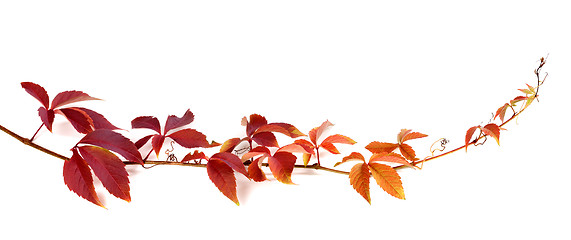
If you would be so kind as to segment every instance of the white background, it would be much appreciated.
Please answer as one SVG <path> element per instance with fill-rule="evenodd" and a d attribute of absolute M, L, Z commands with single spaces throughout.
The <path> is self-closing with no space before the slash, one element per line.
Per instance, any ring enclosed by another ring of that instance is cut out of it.
<path fill-rule="evenodd" d="M 569 31 L 569 7 L 553 1 L 522 2 L 480 1 L 469 4 L 456 1 L 101 1 L 95 2 L 61 1 L 4 1 L 0 3 L 0 124 L 29 138 L 41 124 L 36 109 L 41 105 L 18 85 L 23 81 L 33 81 L 45 87 L 51 97 L 64 90 L 80 90 L 104 100 L 78 104 L 104 114 L 111 122 L 129 131 L 131 118 L 146 115 L 157 116 L 163 123 L 169 114 L 181 115 L 188 108 L 197 116 L 191 126 L 219 142 L 244 135 L 241 118 L 255 112 L 266 116 L 270 122 L 290 122 L 306 133 L 327 119 L 336 124 L 329 132 L 350 135 L 359 144 L 339 147 L 345 156 L 354 151 L 367 152 L 363 147 L 371 141 L 393 141 L 402 127 L 429 134 L 428 138 L 412 142 L 421 157 L 427 156 L 429 145 L 443 136 L 451 140 L 449 147 L 461 146 L 468 127 L 488 122 L 492 111 L 519 94 L 517 90 L 535 82 L 533 72 L 540 57 L 549 56 L 544 70 L 550 74 L 540 93 L 540 103 L 535 102 L 518 120 L 507 125 L 499 146 L 492 142 L 427 163 L 421 171 L 400 171 L 407 200 L 396 200 L 371 183 L 372 206 L 351 188 L 347 176 L 295 169 L 292 186 L 273 181 L 258 184 L 238 176 L 239 207 L 222 195 L 210 181 L 204 169 L 162 166 L 148 170 L 129 166 L 132 200 L 129 204 L 108 194 L 100 184 L 96 187 L 108 210 L 96 206 L 72 193 L 63 183 L 62 170 L 63 162 L 22 144 L 5 134 L 0 134 L 0 219 L 0 238 L 105 239 L 115 237 L 176 239 L 226 237 L 234 239 L 296 239 L 321 238 L 462 239 L 503 238 L 568 239 L 570 218 L 569 175 L 569 101 L 571 54 Z M 36 143 L 69 156 L 69 150 L 81 137 L 58 115 L 53 135 L 42 129 Z M 331 166 L 343 156 L 324 155 L 323 165 Z M 140 130 L 121 133 L 134 138 L 148 132 Z M 187 152 L 178 146 L 179 159 Z M 292 140 L 279 137 L 282 145 Z"/>

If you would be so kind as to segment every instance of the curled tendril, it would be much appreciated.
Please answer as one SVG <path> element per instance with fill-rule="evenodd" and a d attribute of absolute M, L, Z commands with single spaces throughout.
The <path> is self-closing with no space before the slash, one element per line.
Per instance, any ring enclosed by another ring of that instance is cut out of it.
<path fill-rule="evenodd" d="M 436 151 L 443 152 L 445 150 L 447 142 L 448 144 L 449 142 L 449 140 L 445 138 L 441 138 L 435 142 L 431 145 L 430 150 L 433 157 Z M 434 145 L 438 143 L 440 143 L 440 148 L 438 148 L 434 149 Z"/>
<path fill-rule="evenodd" d="M 165 152 L 168 156 L 166 160 L 166 161 L 177 162 L 178 162 L 178 160 L 174 154 L 173 155 L 174 149 L 174 141 L 171 141 L 170 146 L 171 144 L 171 149 L 167 149 Z"/>
<path fill-rule="evenodd" d="M 481 142 L 476 142 L 475 141 L 474 146 L 477 146 L 484 145 L 487 140 L 487 135 L 483 135 L 483 139 L 485 139 Z"/>
<path fill-rule="evenodd" d="M 238 149 L 235 149 L 234 152 L 238 155 L 244 154 L 245 153 L 251 150 L 249 146 L 246 146 L 246 147 Z"/>

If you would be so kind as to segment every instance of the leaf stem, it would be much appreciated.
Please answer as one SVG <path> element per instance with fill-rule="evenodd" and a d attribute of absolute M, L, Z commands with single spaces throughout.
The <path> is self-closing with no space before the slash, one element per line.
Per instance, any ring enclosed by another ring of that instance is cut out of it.
<path fill-rule="evenodd" d="M 42 124 L 34 134 L 32 137 L 31 139 L 30 137 L 30 141 L 33 141 L 34 139 L 41 129 L 45 124 L 46 123 L 42 123 Z"/>

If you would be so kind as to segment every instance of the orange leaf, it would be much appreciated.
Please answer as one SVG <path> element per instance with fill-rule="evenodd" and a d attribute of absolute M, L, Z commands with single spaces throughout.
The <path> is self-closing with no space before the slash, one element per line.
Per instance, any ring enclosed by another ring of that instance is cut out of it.
<path fill-rule="evenodd" d="M 328 142 L 322 142 L 320 146 L 321 147 L 333 154 L 340 154 L 340 152 L 338 150 L 332 143 Z"/>
<path fill-rule="evenodd" d="M 415 152 L 412 147 L 408 145 L 403 143 L 404 144 L 400 144 L 399 147 L 398 147 L 402 155 L 407 159 L 411 161 L 413 161 L 417 160 Z"/>
<path fill-rule="evenodd" d="M 510 108 L 510 104 L 506 103 L 501 107 L 497 109 L 494 119 L 498 117 L 499 117 L 502 122 L 504 122 L 505 115 L 507 111 L 508 108 Z"/>
<path fill-rule="evenodd" d="M 397 139 L 398 143 L 403 143 L 406 141 L 419 138 L 427 137 L 428 135 L 417 132 L 410 132 L 413 130 L 403 129 L 402 129 L 400 133 L 397 135 Z"/>
<path fill-rule="evenodd" d="M 210 159 L 207 164 L 207 171 L 208 175 L 211 180 L 220 191 L 227 197 L 239 206 L 239 202 L 237 196 L 236 189 L 237 185 L 236 184 L 236 179 L 233 171 L 231 167 L 221 160 L 217 159 Z"/>
<path fill-rule="evenodd" d="M 352 144 L 350 145 L 352 145 L 356 143 L 354 140 L 346 136 L 338 134 L 333 135 L 329 136 L 321 143 L 323 144 L 324 142 L 331 143 Z"/>
<path fill-rule="evenodd" d="M 262 146 L 258 146 L 242 156 L 242 161 L 246 161 L 248 159 L 258 156 L 262 155 L 263 157 L 267 157 L 271 155 L 271 154 L 270 150 L 266 147 Z"/>
<path fill-rule="evenodd" d="M 500 128 L 498 125 L 491 123 L 486 125 L 482 128 L 482 130 L 484 133 L 485 134 L 492 137 L 497 141 L 498 145 L 500 144 L 499 140 L 500 134 Z"/>
<path fill-rule="evenodd" d="M 394 151 L 398 146 L 398 144 L 388 143 L 383 142 L 383 143 L 377 141 L 373 141 L 375 142 L 372 142 L 365 147 L 368 150 L 373 153 L 391 152 Z"/>
<path fill-rule="evenodd" d="M 373 177 L 376 181 L 379 186 L 386 192 L 395 197 L 401 199 L 405 199 L 404 191 L 400 177 L 396 171 L 390 166 L 374 162 L 368 164 L 368 166 L 370 171 Z"/>
<path fill-rule="evenodd" d="M 262 132 L 276 132 L 281 133 L 292 138 L 295 138 L 306 135 L 301 132 L 294 126 L 290 124 L 284 123 L 271 123 L 262 126 L 258 128 L 255 132 L 255 134 Z"/>
<path fill-rule="evenodd" d="M 343 158 L 341 162 L 336 163 L 334 166 L 335 167 L 341 164 L 351 161 L 363 161 L 365 164 L 365 159 L 362 154 L 361 154 L 357 152 L 352 152 L 351 154 Z"/>
<path fill-rule="evenodd" d="M 401 164 L 414 168 L 414 166 L 407 161 L 404 157 L 398 154 L 394 153 L 377 153 L 379 154 L 375 154 L 370 158 L 369 162 L 373 162 L 380 161 L 396 163 Z"/>
<path fill-rule="evenodd" d="M 268 164 L 271 171 L 275 178 L 279 181 L 286 184 L 294 184 L 291 180 L 291 175 L 293 171 L 296 159 L 294 155 L 288 152 L 276 152 L 273 156 L 269 157 Z"/>
<path fill-rule="evenodd" d="M 480 129 L 480 126 L 476 126 L 469 128 L 466 134 L 465 140 L 466 150 L 467 151 L 468 146 L 470 143 L 474 133 L 477 129 Z"/>
<path fill-rule="evenodd" d="M 295 142 L 291 144 L 289 144 L 278 149 L 276 152 L 286 152 L 295 153 L 312 154 L 314 153 L 313 146 L 311 145 L 300 144 Z"/>
<path fill-rule="evenodd" d="M 321 124 L 321 126 L 314 128 L 309 132 L 309 136 L 311 141 L 315 145 L 317 145 L 317 142 L 319 138 L 326 129 L 334 125 L 335 124 L 333 124 L 327 120 Z"/>
<path fill-rule="evenodd" d="M 369 193 L 370 175 L 371 175 L 367 164 L 363 163 L 359 163 L 354 165 L 351 170 L 349 175 L 350 183 L 357 192 L 370 204 L 371 204 L 370 191 Z"/>
<path fill-rule="evenodd" d="M 208 160 L 207 156 L 204 153 L 197 150 L 195 150 L 193 154 L 189 153 L 185 156 L 181 162 L 183 163 L 188 162 L 195 160 Z"/>

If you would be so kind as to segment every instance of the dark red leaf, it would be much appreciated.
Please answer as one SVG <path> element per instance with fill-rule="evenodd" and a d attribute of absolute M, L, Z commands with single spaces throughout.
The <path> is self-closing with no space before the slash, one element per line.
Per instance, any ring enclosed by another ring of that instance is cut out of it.
<path fill-rule="evenodd" d="M 297 158 L 292 154 L 288 152 L 278 152 L 269 158 L 268 162 L 270 170 L 275 178 L 279 181 L 286 184 L 293 184 L 291 179 L 291 175 L 293 171 L 295 163 Z"/>
<path fill-rule="evenodd" d="M 132 120 L 131 124 L 133 129 L 138 128 L 145 128 L 153 130 L 159 134 L 161 134 L 161 129 L 159 120 L 155 117 L 149 116 L 141 116 L 143 117 L 138 117 Z"/>
<path fill-rule="evenodd" d="M 75 108 L 62 108 L 64 109 L 59 109 L 55 110 L 55 113 L 59 113 L 65 116 L 72 125 L 79 133 L 86 134 L 92 132 L 94 129 L 93 120 L 84 112 Z"/>
<path fill-rule="evenodd" d="M 245 167 L 239 157 L 231 153 L 223 152 L 219 153 L 217 153 L 213 155 L 212 155 L 210 159 L 216 159 L 220 160 L 224 162 L 233 169 L 238 172 L 249 178 L 248 173 Z"/>
<path fill-rule="evenodd" d="M 74 109 L 77 109 L 84 112 L 92 119 L 94 128 L 97 129 L 101 129 L 118 130 L 119 128 L 110 123 L 104 116 L 92 110 L 78 107 Z"/>
<path fill-rule="evenodd" d="M 270 147 L 279 147 L 279 145 L 276 138 L 274 134 L 270 132 L 262 132 L 254 134 L 252 137 L 251 137 L 253 141 L 260 145 Z"/>
<path fill-rule="evenodd" d="M 161 149 L 163 145 L 165 140 L 165 136 L 156 134 L 158 135 L 154 135 L 154 136 L 152 139 L 152 147 L 156 154 L 158 159 L 158 157 Z"/>
<path fill-rule="evenodd" d="M 77 148 L 83 158 L 91 168 L 106 189 L 113 195 L 128 202 L 131 202 L 128 174 L 125 168 L 125 164 L 115 155 L 106 149 L 95 146 L 82 146 Z"/>
<path fill-rule="evenodd" d="M 92 97 L 85 93 L 80 91 L 66 91 L 60 93 L 52 100 L 52 104 L 51 109 L 55 109 L 71 103 L 82 101 L 93 100 L 102 100 L 97 98 Z"/>
<path fill-rule="evenodd" d="M 74 148 L 72 157 L 68 160 L 64 162 L 63 172 L 64 182 L 68 187 L 72 191 L 81 197 L 99 206 L 104 207 L 104 206 L 100 201 L 95 191 L 93 181 L 91 170 L 88 165 L 82 157 L 79 154 Z"/>
<path fill-rule="evenodd" d="M 239 206 L 239 202 L 237 197 L 236 188 L 237 187 L 236 183 L 236 179 L 233 171 L 231 167 L 221 160 L 217 159 L 210 159 L 207 164 L 207 171 L 208 175 L 211 180 L 220 191 L 227 197 Z"/>
<path fill-rule="evenodd" d="M 135 145 L 137 148 L 138 149 L 142 148 L 152 137 L 156 135 L 156 134 L 154 135 L 149 135 L 142 138 L 135 142 Z"/>
<path fill-rule="evenodd" d="M 43 123 L 50 132 L 52 132 L 52 126 L 54 121 L 55 115 L 54 111 L 52 110 L 47 110 L 46 108 L 42 107 L 41 107 L 38 109 L 39 115 Z"/>
<path fill-rule="evenodd" d="M 252 180 L 259 182 L 266 181 L 267 179 L 265 173 L 261 170 L 260 166 L 262 158 L 262 157 L 255 159 L 248 167 L 248 173 Z"/>
<path fill-rule="evenodd" d="M 140 153 L 134 143 L 120 134 L 106 129 L 98 129 L 86 135 L 78 144 L 88 144 L 98 146 L 115 152 L 119 154 L 129 161 L 144 164 Z"/>
<path fill-rule="evenodd" d="M 178 131 L 166 136 L 171 138 L 180 145 L 186 148 L 194 148 L 199 147 L 208 148 L 213 146 L 207 141 L 207 140 L 205 135 L 193 129 L 185 129 Z"/>
<path fill-rule="evenodd" d="M 173 115 L 170 115 L 167 119 L 164 132 L 166 135 L 171 130 L 182 127 L 189 124 L 194 120 L 194 116 L 193 113 L 189 110 L 187 110 L 184 115 L 180 118 L 177 117 Z"/>
<path fill-rule="evenodd" d="M 50 109 L 49 104 L 49 97 L 45 89 L 39 85 L 31 82 L 22 82 L 21 85 L 26 91 L 27 92 L 35 98 L 43 105 L 45 109 Z"/>
<path fill-rule="evenodd" d="M 262 126 L 267 124 L 267 120 L 262 116 L 257 114 L 253 114 L 249 116 L 249 121 L 246 121 L 247 125 L 246 126 L 247 136 L 251 137 L 258 128 Z"/>

